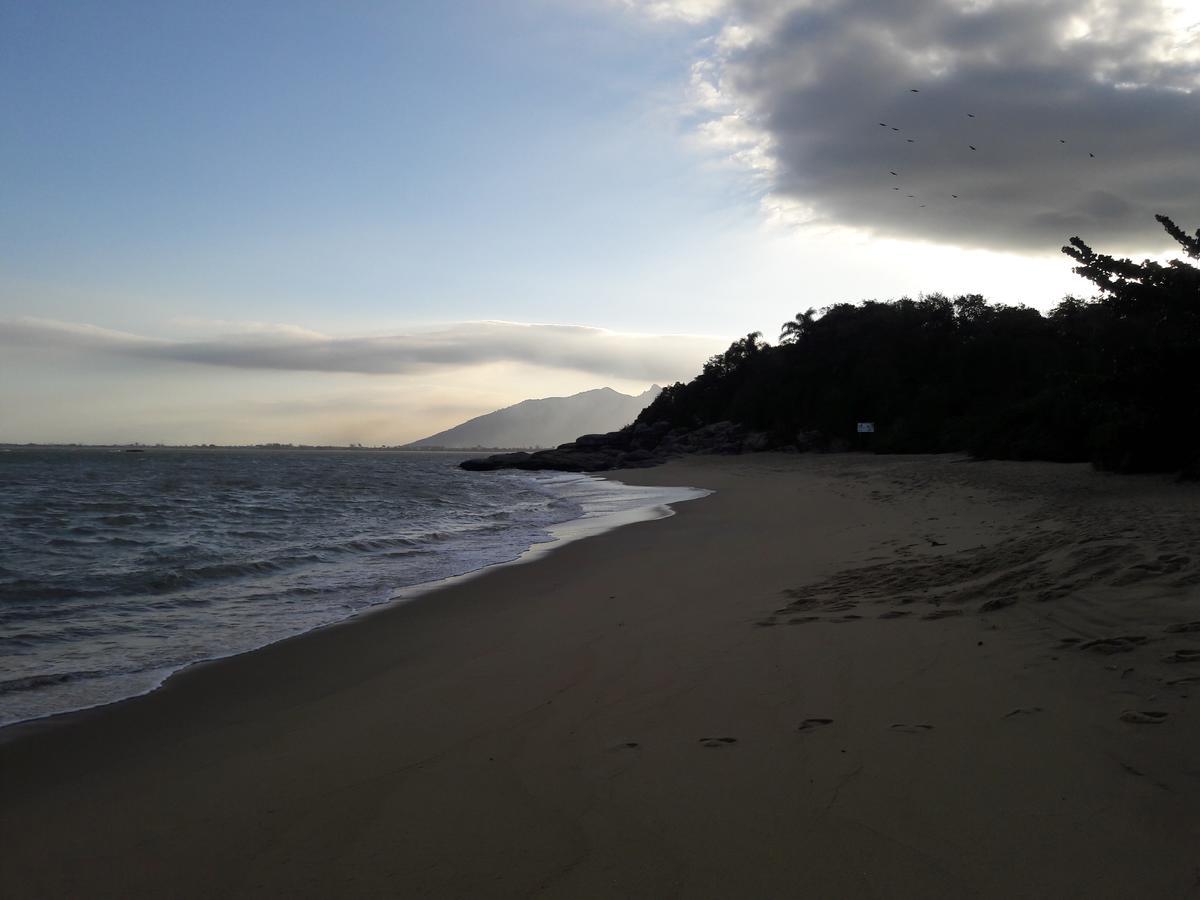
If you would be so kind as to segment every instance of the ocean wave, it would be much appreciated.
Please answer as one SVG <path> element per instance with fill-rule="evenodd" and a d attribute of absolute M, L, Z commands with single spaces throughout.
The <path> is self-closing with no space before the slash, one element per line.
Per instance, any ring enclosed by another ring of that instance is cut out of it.
<path fill-rule="evenodd" d="M 0 709 L 0 724 L 86 706 L 150 690 L 168 673 L 192 661 L 229 655 L 326 624 L 429 583 L 517 558 L 533 545 L 553 539 L 549 529 L 590 514 L 619 494 L 645 504 L 645 496 L 580 474 L 504 473 L 486 478 L 458 471 L 456 456 L 437 454 L 337 453 L 169 452 L 130 456 L 81 451 L 67 453 L 13 453 L 2 460 L 6 491 L 0 497 L 0 601 L 0 654 L 4 659 L 0 689 Z M 12 527 L 25 516 L 30 527 Z"/>
<path fill-rule="evenodd" d="M 59 672 L 26 676 L 5 680 L 0 680 L 0 694 L 28 691 L 59 685 L 83 678 L 93 678 L 106 673 L 99 671 L 77 671 L 73 672 Z"/>
<path fill-rule="evenodd" d="M 104 592 L 71 583 L 51 581 L 38 581 L 21 577 L 0 585 L 0 606 L 8 607 L 21 603 L 30 602 L 62 600 L 72 600 L 89 594 L 102 596 Z"/>
<path fill-rule="evenodd" d="M 206 582 L 276 574 L 298 566 L 311 565 L 322 561 L 323 557 L 315 552 L 267 559 L 259 559 L 192 567 L 182 567 L 164 571 L 151 571 L 138 573 L 126 581 L 125 588 L 127 592 L 163 593 L 177 591 L 182 588 Z"/>
<path fill-rule="evenodd" d="M 99 521 L 102 525 L 109 526 L 120 526 L 137 525 L 143 523 L 143 518 L 140 514 L 132 513 L 120 513 L 122 514 L 110 515 L 101 517 Z"/>

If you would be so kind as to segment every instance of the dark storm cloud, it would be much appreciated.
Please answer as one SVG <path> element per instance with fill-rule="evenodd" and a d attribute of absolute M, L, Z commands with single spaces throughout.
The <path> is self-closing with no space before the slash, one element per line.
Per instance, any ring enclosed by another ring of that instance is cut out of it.
<path fill-rule="evenodd" d="M 1082 0 L 979 2 L 940 0 L 829 0 L 825 2 L 766 2 L 731 0 L 722 11 L 726 25 L 695 72 L 709 118 L 705 133 L 741 147 L 740 156 L 759 166 L 773 196 L 795 202 L 809 221 L 857 227 L 882 235 L 1005 250 L 1054 252 L 1074 233 L 1107 250 L 1134 252 L 1166 245 L 1152 215 L 1161 211 L 1194 228 L 1200 218 L 1200 31 L 1184 30 L 1161 3 Z"/>
<path fill-rule="evenodd" d="M 671 380 L 690 376 L 704 358 L 725 345 L 720 339 L 685 335 L 633 335 L 580 326 L 486 322 L 459 323 L 434 331 L 388 336 L 332 337 L 290 328 L 257 328 L 250 332 L 208 340 L 181 341 L 152 338 L 87 325 L 25 318 L 0 322 L 0 345 L 36 350 L 58 350 L 74 355 L 97 354 L 137 361 L 161 361 L 233 368 L 374 374 L 402 374 L 499 362 L 512 362 L 638 380 Z"/>

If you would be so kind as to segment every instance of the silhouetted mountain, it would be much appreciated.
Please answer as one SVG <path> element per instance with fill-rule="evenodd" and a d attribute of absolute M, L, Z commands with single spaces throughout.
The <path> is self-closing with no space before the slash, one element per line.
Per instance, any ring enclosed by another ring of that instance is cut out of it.
<path fill-rule="evenodd" d="M 625 395 L 607 387 L 583 392 L 570 396 L 528 400 L 472 419 L 457 426 L 407 445 L 413 447 L 475 448 L 480 447 L 553 447 L 572 440 L 580 434 L 613 431 L 631 423 L 658 395 L 661 388 L 655 385 L 639 396 Z"/>

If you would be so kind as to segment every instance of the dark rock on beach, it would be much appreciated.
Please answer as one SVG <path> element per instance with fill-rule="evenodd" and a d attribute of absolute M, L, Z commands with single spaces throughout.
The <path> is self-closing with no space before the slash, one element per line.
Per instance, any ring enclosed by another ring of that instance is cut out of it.
<path fill-rule="evenodd" d="M 460 463 L 461 468 L 476 471 L 487 471 L 505 468 L 521 468 L 522 464 L 530 459 L 531 454 L 523 451 L 509 453 L 497 454 L 484 458 L 473 458 Z"/>
<path fill-rule="evenodd" d="M 488 471 L 500 469 L 549 470 L 577 472 L 594 472 L 612 469 L 654 466 L 671 458 L 689 454 L 734 454 L 772 450 L 811 449 L 818 443 L 812 435 L 799 435 L 790 441 L 781 441 L 765 432 L 751 432 L 731 421 L 718 422 L 692 429 L 672 428 L 668 422 L 640 423 L 606 434 L 588 434 L 550 450 L 498 454 L 464 461 L 459 466 L 471 471 Z"/>

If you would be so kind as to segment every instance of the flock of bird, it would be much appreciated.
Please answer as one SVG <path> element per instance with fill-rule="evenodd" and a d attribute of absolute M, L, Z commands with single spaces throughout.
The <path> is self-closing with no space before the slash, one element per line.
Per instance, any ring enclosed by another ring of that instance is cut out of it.
<path fill-rule="evenodd" d="M 885 128 L 890 128 L 892 132 L 899 133 L 901 128 L 880 121 L 879 126 Z M 966 144 L 967 148 L 973 152 L 978 152 L 976 145 Z M 900 177 L 899 171 L 889 170 L 890 176 Z M 906 194 L 907 199 L 920 200 L 915 194 Z M 976 118 L 975 113 L 967 112 L 966 117 L 972 119 Z M 958 200 L 960 195 L 953 193 L 949 195 L 951 199 Z M 920 93 L 920 89 L 912 88 L 908 92 L 915 94 Z M 1095 152 L 1088 152 L 1088 158 L 1096 159 Z M 913 138 L 905 138 L 906 142 L 911 144 L 917 141 Z M 1065 145 L 1068 140 L 1059 138 L 1059 143 Z M 919 203 L 917 208 L 925 208 L 927 204 Z M 900 191 L 901 187 L 893 186 L 892 191 Z"/>

